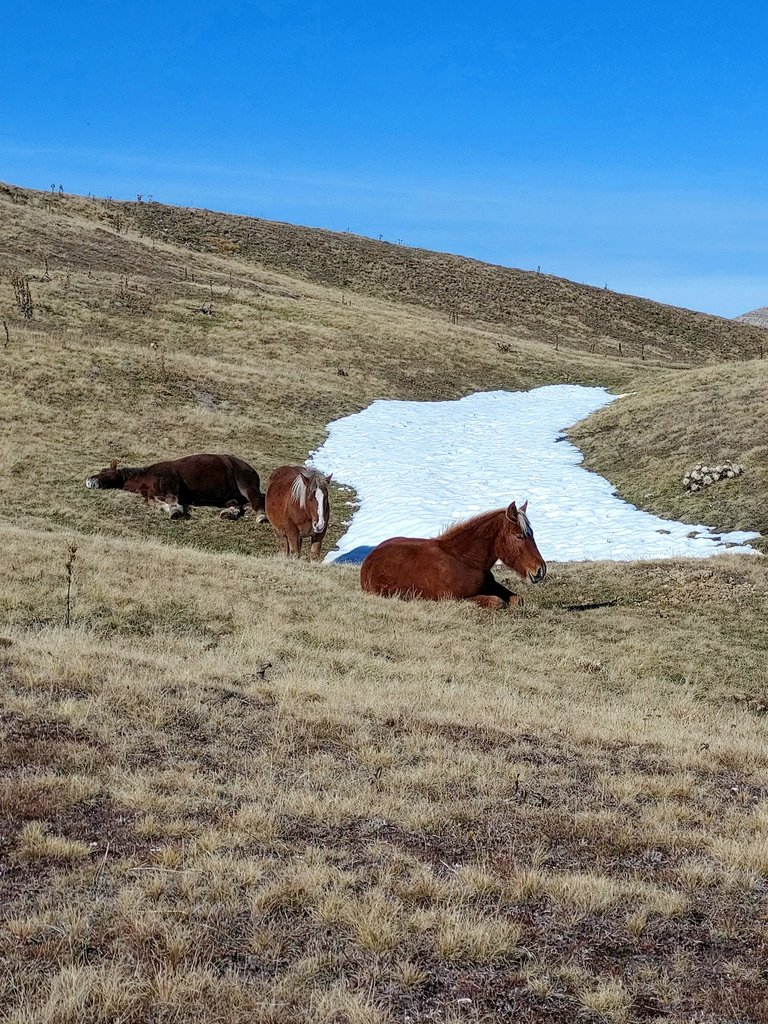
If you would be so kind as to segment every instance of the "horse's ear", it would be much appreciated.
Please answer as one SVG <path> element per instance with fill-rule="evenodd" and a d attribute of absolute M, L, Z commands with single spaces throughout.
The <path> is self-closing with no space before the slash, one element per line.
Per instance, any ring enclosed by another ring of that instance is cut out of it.
<path fill-rule="evenodd" d="M 118 465 L 118 461 L 117 459 L 113 459 L 110 464 L 110 465 L 109 469 L 114 470 L 116 469 Z"/>
<path fill-rule="evenodd" d="M 519 511 L 524 514 L 526 513 L 528 505 L 528 501 L 526 498 L 526 500 L 521 507 Z"/>
<path fill-rule="evenodd" d="M 331 473 L 326 476 L 326 483 L 330 483 L 333 477 L 333 473 Z"/>
<path fill-rule="evenodd" d="M 515 521 L 517 517 L 517 509 L 515 501 L 512 501 L 509 505 L 506 511 L 506 515 L 509 520 Z"/>

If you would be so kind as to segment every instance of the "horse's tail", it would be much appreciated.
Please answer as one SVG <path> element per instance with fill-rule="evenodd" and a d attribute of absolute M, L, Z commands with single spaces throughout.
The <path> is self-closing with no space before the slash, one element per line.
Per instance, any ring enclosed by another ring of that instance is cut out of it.
<path fill-rule="evenodd" d="M 258 521 L 262 522 L 267 519 L 265 508 L 265 499 L 260 487 L 260 478 L 257 471 L 243 462 L 233 460 L 232 465 L 235 481 L 241 494 L 250 504 L 252 509 L 257 515 Z"/>

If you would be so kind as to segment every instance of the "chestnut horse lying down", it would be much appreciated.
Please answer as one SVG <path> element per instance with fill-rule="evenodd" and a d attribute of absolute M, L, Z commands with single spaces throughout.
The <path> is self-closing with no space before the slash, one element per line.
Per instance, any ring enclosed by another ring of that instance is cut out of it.
<path fill-rule="evenodd" d="M 258 473 L 244 460 L 231 455 L 198 454 L 141 467 L 118 468 L 116 460 L 97 474 L 86 479 L 86 487 L 96 489 L 120 489 L 142 495 L 146 503 L 152 501 L 173 519 L 189 518 L 189 508 L 193 505 L 222 508 L 221 518 L 237 519 L 244 515 L 246 505 L 250 504 L 259 522 L 266 520 Z"/>
<path fill-rule="evenodd" d="M 501 608 L 522 603 L 522 599 L 497 582 L 490 570 L 498 560 L 532 584 L 543 580 L 546 574 L 546 565 L 539 552 L 526 514 L 527 502 L 518 509 L 513 501 L 507 508 L 484 513 L 453 526 L 434 539 L 394 538 L 382 542 L 366 557 L 361 566 L 361 586 L 366 591 L 386 596 L 435 600 L 448 598 L 470 600 L 484 608 Z"/>
<path fill-rule="evenodd" d="M 323 539 L 327 530 L 330 516 L 328 488 L 332 475 L 325 476 L 315 469 L 302 466 L 285 465 L 275 469 L 270 476 L 266 493 L 266 508 L 268 517 L 281 544 L 284 554 L 300 557 L 303 537 L 311 537 L 310 557 L 313 561 L 319 559 Z"/>

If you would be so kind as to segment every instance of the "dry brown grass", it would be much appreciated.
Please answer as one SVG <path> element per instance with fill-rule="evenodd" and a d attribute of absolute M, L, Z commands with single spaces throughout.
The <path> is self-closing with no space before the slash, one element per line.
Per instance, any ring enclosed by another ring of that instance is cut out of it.
<path fill-rule="evenodd" d="M 325 422 L 380 397 L 454 397 L 478 388 L 515 387 L 568 378 L 654 392 L 655 382 L 717 380 L 717 369 L 669 378 L 656 368 L 563 351 L 505 331 L 510 351 L 498 352 L 499 328 L 478 323 L 451 325 L 428 310 L 356 296 L 351 307 L 325 289 L 221 256 L 200 255 L 93 224 L 83 199 L 47 209 L 4 201 L 3 259 L 29 272 L 36 316 L 25 325 L 11 320 L 11 344 L 0 352 L 0 540 L 0 964 L 0 1009 L 9 1024 L 170 1021 L 315 1022 L 669 1021 L 703 1024 L 768 1020 L 764 964 L 768 826 L 766 795 L 766 575 L 763 559 L 728 556 L 706 563 L 556 565 L 520 612 L 491 616 L 469 606 L 361 599 L 355 568 L 288 563 L 276 557 L 268 531 L 198 511 L 190 524 L 171 525 L 124 496 L 86 492 L 81 477 L 113 456 L 132 461 L 199 448 L 233 448 L 264 470 L 319 443 Z M 77 541 L 72 627 L 64 628 L 66 547 Z M 214 317 L 195 313 L 214 276 Z M 614 605 L 578 614 L 564 606 L 616 598 Z M 50 283 L 32 274 L 44 250 L 49 255 Z M 351 495 L 335 491 L 337 524 Z"/>
<path fill-rule="evenodd" d="M 338 233 L 251 218 L 156 204 L 85 200 L 75 196 L 57 196 L 0 185 L 10 202 L 55 216 L 81 216 L 113 233 L 118 220 L 123 237 L 134 234 L 161 244 L 172 243 L 197 252 L 208 253 L 298 277 L 333 290 L 347 302 L 357 303 L 362 296 L 380 297 L 400 304 L 408 302 L 437 312 L 441 319 L 499 324 L 519 336 L 614 358 L 625 357 L 664 361 L 707 362 L 718 359 L 755 357 L 765 345 L 765 331 L 759 327 L 685 310 L 543 274 L 495 266 L 447 254 L 409 248 L 346 233 Z M 503 338 L 500 347 L 509 351 Z"/>
<path fill-rule="evenodd" d="M 520 614 L 493 616 L 459 605 L 360 600 L 354 568 L 327 568 L 141 543 L 148 563 L 136 563 L 137 543 L 101 538 L 81 540 L 73 628 L 61 627 L 66 537 L 7 527 L 3 541 L 13 564 L 26 566 L 24 606 L 18 604 L 19 579 L 5 576 L 0 593 L 6 623 L 3 653 L 3 896 L 9 927 L 2 951 L 17 967 L 7 998 L 12 1020 L 145 1019 L 151 1006 L 182 1020 L 392 1020 L 432 1012 L 455 1018 L 553 1020 L 590 1011 L 598 1020 L 646 1020 L 662 1012 L 716 1021 L 726 962 L 744 970 L 764 952 L 759 910 L 766 879 L 766 725 L 729 686 L 729 651 L 722 645 L 683 673 L 675 652 L 682 632 L 711 634 L 751 623 L 752 641 L 742 644 L 739 687 L 763 694 L 765 573 L 757 560 L 723 559 L 715 564 L 724 579 L 738 569 L 743 579 L 730 606 L 671 607 L 652 593 L 653 567 L 559 566 Z M 562 605 L 620 588 L 622 605 L 569 618 Z M 755 997 L 732 996 L 742 1020 Z M 603 668 L 586 672 L 579 666 L 598 655 Z"/>
<path fill-rule="evenodd" d="M 764 428 L 768 402 L 768 360 L 758 360 L 661 375 L 650 385 L 602 410 L 570 432 L 575 442 L 587 452 L 587 466 L 609 478 L 623 498 L 666 517 L 692 522 L 712 524 L 721 529 L 748 529 L 768 533 L 768 434 Z M 685 470 L 698 463 L 718 463 L 733 457 L 745 465 L 745 474 L 733 480 L 722 481 L 697 493 L 689 493 L 681 486 Z"/>

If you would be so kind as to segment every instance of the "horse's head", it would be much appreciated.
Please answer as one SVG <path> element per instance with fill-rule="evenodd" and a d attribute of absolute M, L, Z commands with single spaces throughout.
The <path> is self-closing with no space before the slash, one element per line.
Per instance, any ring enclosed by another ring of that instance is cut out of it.
<path fill-rule="evenodd" d="M 528 502 L 527 501 L 518 509 L 514 501 L 505 510 L 504 521 L 497 537 L 497 556 L 507 567 L 532 583 L 540 582 L 546 575 L 547 567 L 537 547 L 531 526 L 526 514 Z"/>
<path fill-rule="evenodd" d="M 306 493 L 306 511 L 311 519 L 313 534 L 322 534 L 327 527 L 329 519 L 329 502 L 327 486 L 332 477 L 332 473 L 325 477 L 313 474 L 307 482 Z"/>
<path fill-rule="evenodd" d="M 98 473 L 87 478 L 85 482 L 86 487 L 92 489 L 107 489 L 122 488 L 124 481 L 124 474 L 116 468 L 118 464 L 117 460 L 113 460 L 110 464 L 110 466 L 103 469 Z"/>

